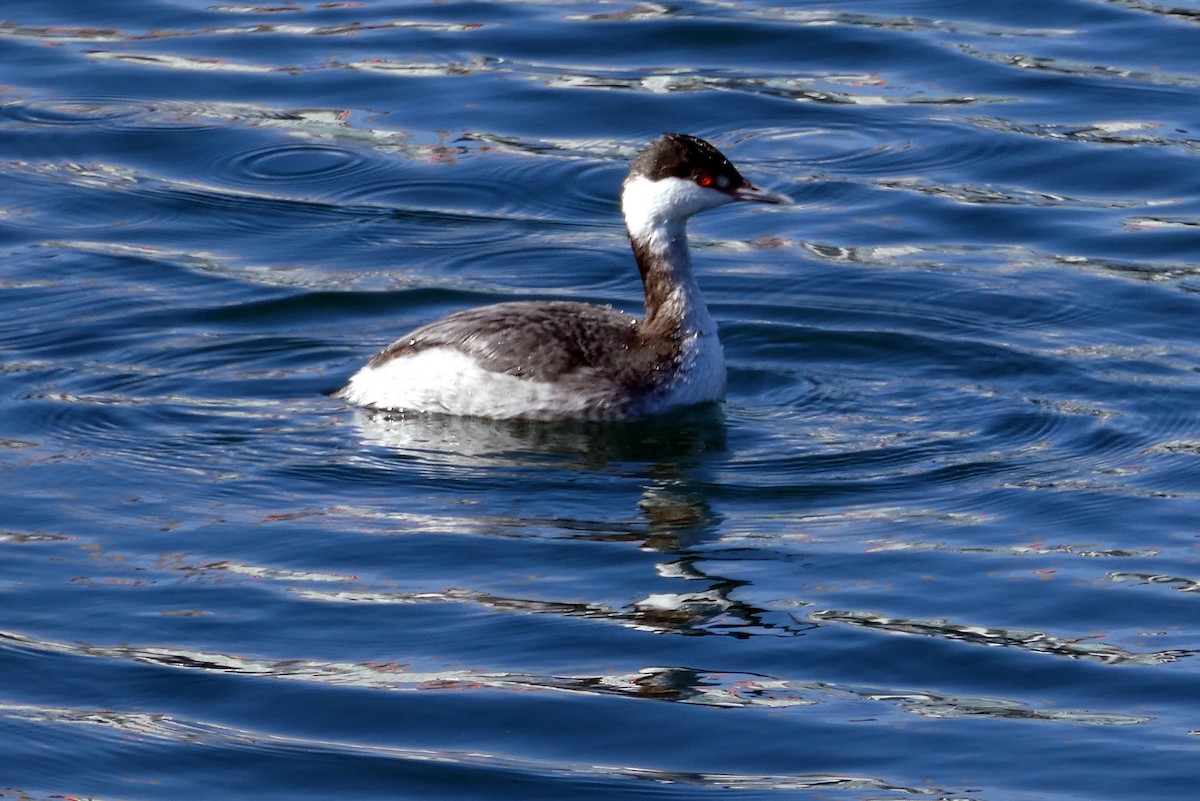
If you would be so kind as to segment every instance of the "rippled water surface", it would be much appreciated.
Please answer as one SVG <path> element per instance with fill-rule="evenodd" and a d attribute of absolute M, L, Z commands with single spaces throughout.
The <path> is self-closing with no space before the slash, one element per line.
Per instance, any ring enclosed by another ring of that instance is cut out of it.
<path fill-rule="evenodd" d="M 0 13 L 0 222 L 0 799 L 903 799 L 1191 799 L 1200 770 L 1200 4 L 1135 1 L 960 2 L 406 3 L 6 0 Z M 698 276 L 725 339 L 731 386 L 723 407 L 627 425 L 510 425 L 471 420 L 371 418 L 327 396 L 375 351 L 406 330 L 455 309 L 507 299 L 573 298 L 638 310 L 641 294 L 616 201 L 627 160 L 663 129 L 711 138 L 757 183 L 797 197 L 793 207 L 722 208 L 691 223 Z"/>

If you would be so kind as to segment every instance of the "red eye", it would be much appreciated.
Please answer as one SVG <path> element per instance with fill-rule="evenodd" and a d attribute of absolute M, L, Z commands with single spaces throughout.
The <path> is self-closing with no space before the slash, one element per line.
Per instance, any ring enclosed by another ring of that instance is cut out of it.
<path fill-rule="evenodd" d="M 713 183 L 713 178 L 708 172 L 699 172 L 695 178 L 697 184 L 702 187 L 710 187 Z"/>

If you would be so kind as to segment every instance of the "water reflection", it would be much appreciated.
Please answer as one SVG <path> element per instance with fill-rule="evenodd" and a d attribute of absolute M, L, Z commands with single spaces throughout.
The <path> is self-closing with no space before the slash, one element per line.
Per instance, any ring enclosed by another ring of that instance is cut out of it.
<path fill-rule="evenodd" d="M 579 471 L 633 475 L 643 486 L 636 504 L 646 524 L 627 528 L 582 520 L 537 521 L 533 529 L 526 523 L 517 528 L 526 535 L 549 524 L 556 529 L 567 527 L 574 537 L 600 542 L 627 541 L 670 557 L 655 566 L 658 576 L 704 585 L 702 589 L 650 593 L 619 609 L 596 602 L 570 603 L 456 589 L 416 593 L 304 590 L 306 599 L 362 603 L 455 602 L 525 612 L 606 619 L 643 630 L 692 634 L 723 634 L 746 638 L 753 633 L 795 634 L 812 626 L 787 619 L 769 623 L 766 610 L 731 597 L 745 583 L 712 573 L 695 550 L 719 538 L 721 517 L 712 509 L 705 487 L 704 457 L 725 452 L 727 431 L 721 408 L 713 406 L 686 410 L 672 417 L 612 424 L 569 422 L 549 424 L 430 415 L 409 415 L 353 410 L 351 419 L 362 442 L 419 465 L 418 469 L 453 467 L 522 467 L 549 463 Z M 376 463 L 382 469 L 392 469 L 392 465 Z"/>
<path fill-rule="evenodd" d="M 558 423 L 490 420 L 479 418 L 376 412 L 354 409 L 351 419 L 363 444 L 384 448 L 399 455 L 412 456 L 440 464 L 467 466 L 520 466 L 543 463 L 547 458 L 578 469 L 597 470 L 628 464 L 648 465 L 647 476 L 670 477 L 706 454 L 720 453 L 726 449 L 726 429 L 720 407 L 710 406 L 686 410 L 667 419 L 603 423 L 569 421 Z M 673 504 L 648 501 L 650 507 L 673 509 Z"/>

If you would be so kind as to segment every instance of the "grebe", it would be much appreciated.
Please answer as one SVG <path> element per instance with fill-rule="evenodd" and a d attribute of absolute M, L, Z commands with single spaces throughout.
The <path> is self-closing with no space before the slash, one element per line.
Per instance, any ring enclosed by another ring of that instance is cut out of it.
<path fill-rule="evenodd" d="M 372 409 L 528 420 L 615 420 L 656 414 L 669 409 L 723 399 L 726 379 L 723 352 L 716 328 L 693 277 L 685 226 L 693 214 L 737 201 L 788 203 L 789 197 L 752 186 L 714 146 L 694 136 L 668 133 L 653 142 L 632 161 L 622 190 L 622 211 L 645 291 L 645 316 L 643 320 L 607 307 L 575 302 L 508 302 L 458 312 L 405 335 L 378 353 L 336 394 L 351 403 Z"/>

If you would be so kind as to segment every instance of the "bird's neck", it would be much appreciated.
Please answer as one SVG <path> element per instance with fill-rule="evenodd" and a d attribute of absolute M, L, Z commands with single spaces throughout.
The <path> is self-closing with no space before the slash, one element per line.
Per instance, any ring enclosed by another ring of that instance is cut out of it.
<path fill-rule="evenodd" d="M 645 294 L 645 327 L 650 330 L 669 329 L 702 335 L 715 334 L 716 326 L 694 279 L 686 232 L 686 219 L 670 219 L 648 218 L 629 225 L 629 235 L 642 280 Z"/>

